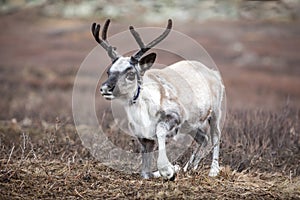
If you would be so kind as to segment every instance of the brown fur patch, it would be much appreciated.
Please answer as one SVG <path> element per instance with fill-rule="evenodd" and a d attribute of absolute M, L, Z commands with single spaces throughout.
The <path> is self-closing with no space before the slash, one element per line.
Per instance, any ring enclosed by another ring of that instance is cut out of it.
<path fill-rule="evenodd" d="M 207 111 L 206 115 L 200 118 L 200 122 L 203 122 L 209 118 L 211 114 L 212 110 L 211 108 Z"/>
<path fill-rule="evenodd" d="M 148 77 L 157 82 L 159 87 L 160 93 L 160 104 L 161 106 L 163 102 L 163 98 L 164 99 L 166 98 L 166 94 L 164 89 L 162 85 L 160 80 L 154 75 L 152 74 L 148 74 Z"/>

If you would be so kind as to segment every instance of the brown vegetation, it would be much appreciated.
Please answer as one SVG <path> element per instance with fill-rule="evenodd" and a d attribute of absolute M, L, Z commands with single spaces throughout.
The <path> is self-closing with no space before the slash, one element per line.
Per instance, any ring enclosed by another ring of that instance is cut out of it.
<path fill-rule="evenodd" d="M 210 158 L 205 159 L 197 172 L 179 173 L 175 182 L 166 182 L 161 179 L 143 180 L 136 174 L 124 174 L 109 168 L 95 160 L 82 145 L 73 125 L 67 122 L 63 123 L 58 120 L 55 124 L 44 124 L 44 129 L 42 122 L 35 122 L 29 127 L 15 121 L 2 123 L 0 127 L 1 145 L 0 155 L 1 159 L 0 183 L 1 187 L 0 194 L 3 198 L 20 198 L 24 199 L 39 198 L 61 199 L 70 198 L 136 198 L 202 198 L 206 199 L 225 198 L 244 198 L 248 199 L 269 198 L 283 199 L 292 198 L 300 198 L 300 169 L 299 165 L 300 153 L 300 137 L 298 133 L 299 129 L 297 122 L 299 114 L 286 107 L 277 113 L 251 112 L 231 113 L 223 132 L 221 159 L 222 172 L 217 178 L 208 178 L 208 173 Z M 120 137 L 116 133 L 114 137 Z"/>

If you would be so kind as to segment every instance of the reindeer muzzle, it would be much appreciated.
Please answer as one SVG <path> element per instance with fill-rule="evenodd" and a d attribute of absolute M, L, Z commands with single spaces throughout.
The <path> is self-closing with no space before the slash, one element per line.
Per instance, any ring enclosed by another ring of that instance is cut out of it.
<path fill-rule="evenodd" d="M 107 84 L 105 81 L 104 85 L 103 83 L 100 89 L 100 92 L 103 97 L 108 100 L 111 100 L 115 98 L 113 94 L 113 91 L 115 87 L 114 85 Z"/>

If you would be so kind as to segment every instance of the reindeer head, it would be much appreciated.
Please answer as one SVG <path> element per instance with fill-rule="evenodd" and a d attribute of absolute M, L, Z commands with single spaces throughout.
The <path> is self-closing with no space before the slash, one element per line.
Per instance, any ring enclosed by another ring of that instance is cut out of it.
<path fill-rule="evenodd" d="M 120 55 L 116 52 L 116 48 L 111 46 L 106 39 L 107 37 L 107 32 L 110 21 L 109 19 L 105 22 L 102 34 L 102 39 L 99 38 L 100 25 L 95 23 L 92 24 L 92 33 L 95 39 L 107 52 L 112 61 L 111 65 L 107 72 L 108 78 L 102 85 L 100 89 L 102 96 L 109 100 L 117 98 L 129 99 L 131 103 L 135 103 L 135 102 L 139 96 L 142 83 L 142 78 L 144 74 L 153 64 L 156 58 L 156 53 L 151 53 L 145 56 L 143 56 L 146 52 L 163 40 L 169 33 L 172 27 L 172 22 L 169 18 L 167 27 L 165 31 L 158 37 L 151 42 L 149 44 L 145 45 L 140 36 L 134 29 L 131 25 L 129 28 L 131 33 L 140 47 L 140 50 L 130 57 L 124 57 Z"/>

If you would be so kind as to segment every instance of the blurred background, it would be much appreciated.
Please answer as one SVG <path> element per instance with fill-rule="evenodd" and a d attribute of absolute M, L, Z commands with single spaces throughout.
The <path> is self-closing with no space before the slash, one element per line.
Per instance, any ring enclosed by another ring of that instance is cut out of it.
<path fill-rule="evenodd" d="M 213 0 L 159 1 L 133 0 L 129 1 L 83 0 L 48 1 L 44 0 L 0 0 L 0 7 L 0 82 L 1 99 L 0 104 L 0 120 L 9 120 L 14 118 L 18 121 L 35 119 L 54 121 L 56 117 L 65 118 L 71 120 L 71 97 L 73 82 L 77 71 L 84 58 L 96 45 L 90 33 L 90 26 L 92 22 L 103 23 L 105 19 L 111 18 L 113 22 L 110 28 L 109 36 L 127 29 L 131 24 L 137 27 L 153 26 L 164 27 L 168 18 L 172 18 L 174 22 L 174 29 L 183 32 L 197 41 L 206 49 L 221 71 L 225 83 L 229 110 L 242 109 L 276 109 L 288 101 L 293 106 L 299 108 L 300 87 L 300 58 L 299 54 L 300 46 L 300 4 L 298 0 L 257 1 L 235 0 L 227 1 Z M 161 58 L 162 62 L 166 61 L 172 62 L 172 58 Z M 104 52 L 101 58 L 108 59 Z"/>

